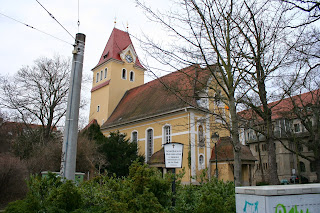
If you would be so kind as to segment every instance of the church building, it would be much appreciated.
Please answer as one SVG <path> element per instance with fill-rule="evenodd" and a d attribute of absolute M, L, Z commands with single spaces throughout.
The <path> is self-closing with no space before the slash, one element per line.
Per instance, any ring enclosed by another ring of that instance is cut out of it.
<path fill-rule="evenodd" d="M 146 70 L 140 62 L 128 33 L 114 28 L 97 65 L 92 69 L 93 75 L 89 121 L 96 120 L 101 127 L 102 134 L 108 136 L 110 132 L 119 131 L 126 134 L 133 141 L 137 141 L 139 153 L 145 156 L 146 164 L 157 167 L 166 173 L 163 156 L 163 144 L 177 142 L 184 144 L 182 169 L 177 169 L 177 173 L 184 168 L 185 174 L 181 182 L 188 183 L 198 183 L 200 175 L 204 169 L 208 169 L 207 173 L 209 176 L 216 173 L 211 165 L 211 157 L 212 149 L 217 138 L 212 136 L 217 135 L 221 137 L 230 135 L 223 125 L 223 121 L 211 113 L 218 110 L 228 119 L 228 108 L 222 103 L 216 103 L 207 97 L 214 97 L 214 93 L 208 89 L 212 82 L 212 78 L 208 70 L 197 65 L 193 65 L 169 74 L 144 84 L 144 74 Z"/>

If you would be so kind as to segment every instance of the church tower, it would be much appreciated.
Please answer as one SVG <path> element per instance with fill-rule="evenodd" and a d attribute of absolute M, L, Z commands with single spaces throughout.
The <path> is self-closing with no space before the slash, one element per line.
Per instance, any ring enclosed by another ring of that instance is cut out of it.
<path fill-rule="evenodd" d="M 138 86 L 144 84 L 144 73 L 145 69 L 141 64 L 136 53 L 129 35 L 128 33 L 115 28 L 114 28 L 104 50 L 98 63 L 92 70 L 93 74 L 93 79 L 91 93 L 91 102 L 90 107 L 89 122 L 96 118 L 99 125 L 102 125 L 109 117 L 116 107 L 126 91 Z"/>

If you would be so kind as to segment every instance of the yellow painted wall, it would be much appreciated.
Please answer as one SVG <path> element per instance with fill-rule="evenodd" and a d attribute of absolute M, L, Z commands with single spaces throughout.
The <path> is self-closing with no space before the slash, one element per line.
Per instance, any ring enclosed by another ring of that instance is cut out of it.
<path fill-rule="evenodd" d="M 161 149 L 164 142 L 163 139 L 163 128 L 166 124 L 171 126 L 171 141 L 182 143 L 184 144 L 183 161 L 183 167 L 185 170 L 185 174 L 182 180 L 183 183 L 187 183 L 191 182 L 200 181 L 199 174 L 200 176 L 202 170 L 208 167 L 211 156 L 211 152 L 213 145 L 210 140 L 211 130 L 208 122 L 208 130 L 205 123 L 201 123 L 204 127 L 204 133 L 207 144 L 203 147 L 198 146 L 198 132 L 199 120 L 203 120 L 205 118 L 210 118 L 203 114 L 187 111 L 181 111 L 181 112 L 147 120 L 110 129 L 103 129 L 102 131 L 105 136 L 108 136 L 110 132 L 119 131 L 126 134 L 129 139 L 133 131 L 138 131 L 138 148 L 140 154 L 145 155 L 147 130 L 151 128 L 154 132 L 154 140 L 153 153 L 154 153 Z M 193 171 L 188 165 L 188 156 L 192 150 L 194 154 L 192 160 L 195 168 Z M 200 154 L 204 156 L 204 164 L 200 166 L 199 161 Z M 196 178 L 196 180 L 191 180 L 191 177 Z M 179 168 L 177 172 L 182 171 Z M 193 139 L 194 144 L 191 144 Z"/>
<path fill-rule="evenodd" d="M 90 108 L 89 121 L 96 119 L 100 125 L 102 125 L 102 121 L 106 121 L 113 111 L 127 90 L 128 90 L 143 84 L 144 82 L 144 70 L 133 65 L 133 63 L 129 63 L 116 61 L 110 61 L 99 66 L 92 70 L 93 76 L 92 88 L 101 84 L 111 79 L 109 85 L 103 87 L 91 93 L 91 101 Z M 127 69 L 127 74 L 126 79 L 122 79 L 122 69 Z M 134 71 L 134 81 L 130 81 L 129 77 L 130 71 Z M 104 78 L 104 69 L 108 67 L 107 78 Z M 97 83 L 96 80 L 97 74 L 99 71 L 99 80 Z M 103 71 L 103 76 L 102 80 L 100 80 L 101 71 Z M 100 106 L 100 110 L 101 111 L 97 112 L 97 108 L 98 104 Z"/>

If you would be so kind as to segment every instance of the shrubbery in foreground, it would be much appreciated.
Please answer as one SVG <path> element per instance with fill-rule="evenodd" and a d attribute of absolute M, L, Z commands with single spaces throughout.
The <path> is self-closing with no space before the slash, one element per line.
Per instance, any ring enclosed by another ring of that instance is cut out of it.
<path fill-rule="evenodd" d="M 176 198 L 176 207 L 172 210 L 171 203 L 172 194 L 171 189 L 172 176 L 168 175 L 162 179 L 162 175 L 158 170 L 134 162 L 130 168 L 130 175 L 126 178 L 120 178 L 104 176 L 99 176 L 92 180 L 85 182 L 79 186 L 75 186 L 71 181 L 62 182 L 60 178 L 51 174 L 48 178 L 43 178 L 36 176 L 29 177 L 28 185 L 29 191 L 25 199 L 14 202 L 9 204 L 5 212 L 11 213 L 46 212 L 50 213 L 57 212 L 89 213 L 92 212 L 146 212 L 150 213 L 167 212 L 235 212 L 235 206 L 234 187 L 233 183 L 225 183 L 215 180 L 197 186 L 189 185 L 183 186 L 178 184 Z"/>

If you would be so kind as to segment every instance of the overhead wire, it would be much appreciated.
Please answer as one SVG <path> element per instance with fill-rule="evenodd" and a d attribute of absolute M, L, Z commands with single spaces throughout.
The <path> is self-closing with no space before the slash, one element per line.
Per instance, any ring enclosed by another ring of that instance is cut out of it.
<path fill-rule="evenodd" d="M 78 1 L 78 23 L 77 21 L 78 29 L 78 33 L 79 33 L 80 19 L 80 11 L 79 6 L 80 8 L 79 4 L 79 0 Z"/>
<path fill-rule="evenodd" d="M 36 28 L 32 26 L 18 20 L 2 13 L 0 11 L 0 14 L 10 19 L 15 21 L 28 27 L 35 30 L 47 35 L 52 37 L 63 42 L 73 46 L 74 45 L 64 40 L 50 34 Z"/>
<path fill-rule="evenodd" d="M 44 6 L 37 0 L 36 0 L 38 3 L 49 15 L 51 17 L 66 31 L 73 39 L 75 39 L 73 35 L 58 21 Z"/>

